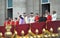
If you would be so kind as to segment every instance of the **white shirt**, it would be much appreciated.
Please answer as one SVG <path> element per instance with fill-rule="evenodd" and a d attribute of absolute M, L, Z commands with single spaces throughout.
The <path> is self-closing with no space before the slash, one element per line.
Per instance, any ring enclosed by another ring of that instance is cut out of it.
<path fill-rule="evenodd" d="M 35 18 L 36 17 L 30 17 L 29 19 L 29 23 L 34 23 L 35 21 L 34 22 Z"/>
<path fill-rule="evenodd" d="M 56 21 L 57 19 L 57 14 L 53 14 L 52 17 L 52 21 Z"/>
<path fill-rule="evenodd" d="M 27 25 L 29 22 L 27 15 L 25 18 L 24 16 L 24 19 Z"/>

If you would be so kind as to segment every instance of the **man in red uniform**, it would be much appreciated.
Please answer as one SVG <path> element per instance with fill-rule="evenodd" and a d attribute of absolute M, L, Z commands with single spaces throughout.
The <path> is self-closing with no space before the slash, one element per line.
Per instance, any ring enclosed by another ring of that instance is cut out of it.
<path fill-rule="evenodd" d="M 48 21 L 52 21 L 52 15 L 51 17 L 50 13 L 48 13 L 47 19 L 47 23 Z"/>
<path fill-rule="evenodd" d="M 11 25 L 15 25 L 13 18 L 12 20 L 11 18 Z"/>
<path fill-rule="evenodd" d="M 10 16 L 8 20 L 8 25 L 12 25 L 12 22 Z"/>
<path fill-rule="evenodd" d="M 19 21 L 16 17 L 15 20 L 15 25 L 19 25 Z"/>
<path fill-rule="evenodd" d="M 36 13 L 35 20 L 35 22 L 38 22 L 39 21 L 39 17 L 38 13 Z"/>
<path fill-rule="evenodd" d="M 11 18 L 9 17 L 8 19 L 7 17 L 4 23 L 4 26 L 11 25 Z"/>

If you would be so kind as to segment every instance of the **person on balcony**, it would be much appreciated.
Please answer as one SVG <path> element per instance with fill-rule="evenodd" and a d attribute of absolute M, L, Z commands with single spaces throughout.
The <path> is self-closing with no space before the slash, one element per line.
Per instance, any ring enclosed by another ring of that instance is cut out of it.
<path fill-rule="evenodd" d="M 47 22 L 52 21 L 52 15 L 51 17 L 50 13 L 48 13 L 47 20 Z"/>
<path fill-rule="evenodd" d="M 47 21 L 47 17 L 46 19 L 45 14 L 44 14 L 39 18 L 39 22 L 46 22 Z"/>
<path fill-rule="evenodd" d="M 34 23 L 35 22 L 35 18 L 33 14 L 33 12 L 31 12 L 30 15 L 29 19 L 29 23 Z"/>
<path fill-rule="evenodd" d="M 45 17 L 47 17 L 49 13 L 48 10 L 45 10 Z"/>
<path fill-rule="evenodd" d="M 39 15 L 40 14 L 36 13 L 35 20 L 35 22 L 38 22 L 39 20 Z"/>
<path fill-rule="evenodd" d="M 53 11 L 52 17 L 52 21 L 56 21 L 57 19 L 57 15 L 56 11 Z"/>
<path fill-rule="evenodd" d="M 24 18 L 23 18 L 21 14 L 19 17 L 19 26 L 21 24 L 25 24 Z"/>
<path fill-rule="evenodd" d="M 30 23 L 28 21 L 28 15 L 25 13 L 23 13 L 24 19 L 26 24 Z"/>
<path fill-rule="evenodd" d="M 9 19 L 8 17 L 4 23 L 4 26 L 11 25 L 12 24 L 10 16 Z"/>
<path fill-rule="evenodd" d="M 15 25 L 15 23 L 13 19 L 11 17 L 11 20 L 10 25 Z"/>
<path fill-rule="evenodd" d="M 19 21 L 16 17 L 15 20 L 15 25 L 19 25 Z"/>

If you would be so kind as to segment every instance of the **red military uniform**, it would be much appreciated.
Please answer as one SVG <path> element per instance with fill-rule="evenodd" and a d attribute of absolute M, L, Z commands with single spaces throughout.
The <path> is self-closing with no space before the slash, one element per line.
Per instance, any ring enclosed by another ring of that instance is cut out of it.
<path fill-rule="evenodd" d="M 10 22 L 12 21 L 5 21 L 4 24 L 4 26 L 9 25 L 10 25 Z"/>
<path fill-rule="evenodd" d="M 50 15 L 48 15 L 47 18 L 47 22 L 52 20 L 52 16 Z"/>
<path fill-rule="evenodd" d="M 11 21 L 11 25 L 15 25 L 15 22 L 13 21 Z"/>
<path fill-rule="evenodd" d="M 19 25 L 19 21 L 16 20 L 15 23 L 15 25 Z"/>
<path fill-rule="evenodd" d="M 35 16 L 35 20 L 36 22 L 39 21 L 39 16 Z"/>

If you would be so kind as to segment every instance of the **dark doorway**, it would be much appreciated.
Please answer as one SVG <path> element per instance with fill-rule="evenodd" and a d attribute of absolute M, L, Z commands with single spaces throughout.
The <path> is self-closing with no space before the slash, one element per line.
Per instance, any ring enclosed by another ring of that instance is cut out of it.
<path fill-rule="evenodd" d="M 11 8 L 9 9 L 8 10 L 8 17 L 13 18 L 13 9 Z"/>
<path fill-rule="evenodd" d="M 42 14 L 45 14 L 45 10 L 48 10 L 50 13 L 50 3 L 46 3 L 48 4 L 42 4 Z"/>

